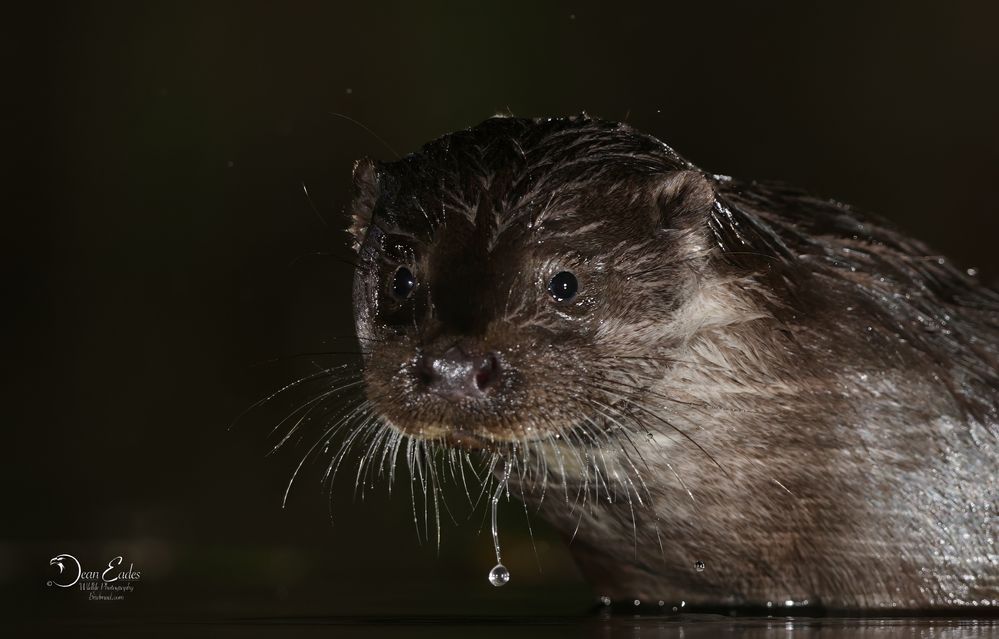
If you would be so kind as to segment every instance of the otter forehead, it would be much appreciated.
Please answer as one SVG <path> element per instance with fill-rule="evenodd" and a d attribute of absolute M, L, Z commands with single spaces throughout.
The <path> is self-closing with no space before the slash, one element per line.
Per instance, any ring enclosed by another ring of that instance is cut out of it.
<path fill-rule="evenodd" d="M 690 166 L 665 144 L 621 124 L 576 117 L 541 120 L 493 118 L 475 128 L 446 135 L 398 161 L 380 164 L 375 169 L 381 190 L 374 211 L 382 229 L 428 243 L 446 226 L 452 242 L 480 254 L 514 246 L 528 238 L 533 242 L 573 238 L 583 240 L 588 233 L 600 233 L 602 241 L 589 243 L 595 248 L 607 246 L 606 233 L 626 235 L 635 230 L 627 218 L 647 192 L 644 187 L 657 174 Z"/>

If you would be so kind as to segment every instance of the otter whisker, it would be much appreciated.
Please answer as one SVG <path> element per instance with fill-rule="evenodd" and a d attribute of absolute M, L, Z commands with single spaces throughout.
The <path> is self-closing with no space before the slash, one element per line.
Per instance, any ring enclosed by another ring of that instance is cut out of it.
<path fill-rule="evenodd" d="M 496 476 L 495 470 L 499 460 L 504 459 L 503 454 L 495 450 L 491 450 L 485 463 L 485 468 L 483 473 L 486 479 L 482 483 L 480 494 L 473 509 L 473 513 L 477 510 L 478 504 L 486 493 L 494 495 L 494 498 L 498 497 L 496 491 L 499 485 L 502 480 Z M 482 518 L 480 522 L 477 534 L 481 534 L 490 513 L 490 508 L 484 508 Z"/>
<path fill-rule="evenodd" d="M 412 438 L 408 438 L 406 446 L 406 457 L 410 470 L 410 480 L 409 484 L 410 488 L 412 515 L 417 537 L 417 542 L 422 545 L 419 523 L 418 513 L 416 503 L 416 486 L 417 480 L 413 470 L 413 450 L 418 443 Z"/>
<path fill-rule="evenodd" d="M 549 435 L 548 439 L 550 443 L 550 449 L 554 452 L 558 464 L 557 468 L 559 473 L 560 481 L 563 487 L 565 504 L 569 506 L 568 479 L 560 446 L 557 438 L 565 438 L 560 428 L 555 434 Z M 547 462 L 546 467 L 545 476 L 548 476 Z M 540 510 L 542 504 L 538 503 L 538 509 Z"/>
<path fill-rule="evenodd" d="M 681 487 L 688 495 L 692 502 L 696 503 L 696 500 L 692 492 L 669 461 L 664 459 L 664 463 L 677 480 Z M 635 423 L 646 425 L 627 409 L 627 405 L 637 406 L 634 400 L 622 398 L 626 405 L 620 409 L 628 414 Z M 658 429 L 653 429 L 672 440 L 668 431 L 663 432 Z"/>
<path fill-rule="evenodd" d="M 332 483 L 336 476 L 343 461 L 355 442 L 365 437 L 373 430 L 378 429 L 378 421 L 371 418 L 372 405 L 370 400 L 364 400 L 348 417 L 342 426 L 349 426 L 352 419 L 360 418 L 361 422 L 351 428 L 349 434 L 341 443 L 340 447 L 331 459 L 324 476 L 324 482 Z M 331 439 L 335 433 L 331 433 Z"/>
<path fill-rule="evenodd" d="M 471 493 L 465 474 L 465 467 L 468 455 L 468 453 L 463 451 L 460 452 L 456 449 L 452 449 L 456 451 L 457 458 L 458 474 L 460 478 L 460 482 L 464 492 L 467 502 L 471 507 L 473 504 Z"/>
<path fill-rule="evenodd" d="M 624 437 L 625 441 L 630 444 L 647 470 L 652 471 L 647 461 L 632 439 L 627 428 L 612 416 L 602 412 L 599 409 L 596 411 L 619 425 L 619 437 Z M 647 498 L 651 504 L 652 498 L 651 493 L 644 481 L 639 470 L 635 465 L 631 458 L 630 453 L 625 449 L 623 445 L 619 445 L 625 459 L 631 467 L 634 472 L 636 477 L 640 480 L 646 492 Z M 593 400 L 597 405 L 612 411 L 612 408 L 596 400 Z M 645 505 L 636 487 L 636 497 L 641 505 Z"/>
<path fill-rule="evenodd" d="M 271 452 L 272 453 L 278 450 L 291 436 L 302 422 L 317 405 L 326 399 L 351 388 L 355 388 L 361 385 L 363 381 L 359 379 L 322 392 L 317 396 L 305 402 L 295 409 L 272 428 L 271 435 L 296 414 L 304 410 L 304 413 L 274 447 Z"/>
<path fill-rule="evenodd" d="M 519 485 L 521 493 L 521 502 L 524 510 L 525 520 L 528 530 L 534 556 L 538 565 L 539 575 L 542 571 L 542 568 L 533 533 L 533 528 L 531 524 L 529 510 L 527 505 L 528 501 L 524 493 L 524 487 L 525 483 L 524 470 L 517 463 L 516 467 L 520 476 L 520 480 Z"/>
<path fill-rule="evenodd" d="M 383 472 L 387 472 L 388 476 L 388 492 L 391 496 L 395 482 L 395 473 L 398 462 L 398 458 L 404 437 L 402 433 L 390 428 L 386 424 L 385 428 L 391 432 L 391 438 L 390 442 L 383 451 L 382 458 L 379 467 L 379 475 L 381 476 Z"/>
<path fill-rule="evenodd" d="M 300 470 L 318 446 L 325 441 L 331 436 L 353 415 L 353 411 L 339 420 L 336 424 L 325 432 L 309 449 L 296 467 L 289 481 L 283 496 L 282 503 L 282 507 L 286 507 L 287 499 L 293 484 Z M 362 399 L 358 408 L 363 405 L 364 401 Z"/>
<path fill-rule="evenodd" d="M 666 459 L 661 460 L 666 464 L 667 467 L 677 480 L 681 487 L 688 495 L 690 499 L 693 503 L 696 503 L 694 496 L 683 480 L 677 472 L 670 461 Z M 626 412 L 636 424 L 644 424 L 626 407 L 622 407 L 622 410 Z M 673 439 L 667 435 L 671 440 Z"/>
<path fill-rule="evenodd" d="M 652 494 L 641 473 L 625 451 L 625 457 L 634 472 L 635 476 L 641 484 L 647 496 L 649 506 L 651 507 L 655 504 Z M 665 562 L 665 553 L 659 527 L 659 514 L 653 509 L 654 520 L 653 525 L 660 550 L 661 557 Z M 669 461 L 663 460 L 677 480 L 694 502 L 694 497 Z M 634 517 L 634 511 L 632 507 L 633 526 L 635 533 L 636 555 L 637 559 L 637 527 Z M 628 481 L 636 491 L 636 497 L 641 505 L 645 505 L 642 501 L 638 490 L 628 477 Z M 643 424 L 634 415 L 625 409 L 625 413 L 637 424 Z M 626 429 L 622 432 L 626 438 L 632 441 Z M 644 457 L 636 448 L 636 452 L 639 452 L 640 459 L 645 462 Z M 652 473 L 651 469 L 646 462 L 646 468 Z M 606 408 L 613 410 L 610 406 Z"/>
<path fill-rule="evenodd" d="M 359 486 L 362 500 L 365 492 L 364 488 L 368 482 L 368 477 L 374 464 L 372 463 L 376 454 L 378 449 L 382 447 L 388 436 L 390 431 L 379 424 L 374 424 L 375 418 L 371 417 L 368 422 L 372 422 L 371 434 L 366 436 L 361 442 L 362 445 L 367 442 L 368 446 L 364 453 L 359 457 L 355 479 L 355 499 Z"/>
<path fill-rule="evenodd" d="M 756 414 L 762 414 L 762 411 L 756 411 L 748 409 L 714 405 L 710 403 L 681 400 L 647 388 L 640 388 L 641 392 L 668 402 L 688 407 L 735 413 Z M 662 378 L 630 370 L 627 375 L 653 383 L 660 382 Z M 595 376 L 599 380 L 624 386 L 629 388 L 633 388 L 625 383 L 607 376 Z M 678 409 L 666 406 L 661 409 L 676 413 Z M 616 359 L 616 357 L 606 357 L 605 359 Z"/>
<path fill-rule="evenodd" d="M 344 340 L 352 342 L 368 342 L 385 343 L 389 341 L 385 338 L 368 336 L 362 336 L 355 334 L 335 334 L 331 335 L 326 335 L 320 340 L 320 344 L 329 341 Z"/>
<path fill-rule="evenodd" d="M 447 502 L 446 497 L 440 484 L 436 468 L 434 466 L 432 475 L 435 489 L 435 511 L 438 500 L 441 506 L 453 524 L 457 525 L 457 521 Z M 436 513 L 438 540 L 438 553 L 440 549 L 441 533 L 440 513 L 438 509 Z M 440 455 L 441 462 L 443 463 L 443 455 L 434 449 L 433 455 L 435 459 Z M 436 450 L 436 445 L 433 445 Z"/>
<path fill-rule="evenodd" d="M 272 400 L 282 394 L 302 384 L 327 376 L 333 375 L 336 371 L 345 369 L 350 364 L 343 364 L 337 366 L 331 367 L 318 372 L 309 374 L 289 383 L 263 398 L 254 402 L 248 407 L 239 413 L 229 425 L 227 430 L 230 430 L 248 413 Z"/>
<path fill-rule="evenodd" d="M 394 456 L 398 449 L 399 441 L 403 434 L 386 424 L 382 424 L 382 429 L 386 434 L 385 443 L 382 447 L 381 456 L 378 461 L 378 476 L 383 477 L 386 471 L 386 467 L 389 462 L 389 456 Z M 395 465 L 395 461 L 392 461 L 392 468 L 388 469 L 389 476 L 388 489 L 389 494 L 392 495 L 392 471 Z"/>
<path fill-rule="evenodd" d="M 272 357 L 267 359 L 255 362 L 249 367 L 257 367 L 284 361 L 306 357 L 361 356 L 365 355 L 367 351 L 359 350 L 320 351 L 305 351 Z M 350 364 L 344 364 L 345 367 Z"/>
<path fill-rule="evenodd" d="M 621 400 L 628 401 L 637 409 L 648 414 L 685 438 L 696 447 L 714 464 L 728 477 L 727 472 L 715 458 L 695 440 L 691 436 L 681 429 L 645 406 L 630 399 L 618 396 Z M 605 388 L 605 392 L 611 393 L 611 390 Z"/>
<path fill-rule="evenodd" d="M 412 461 L 415 466 L 416 472 L 416 476 L 422 489 L 423 499 L 423 512 L 424 534 L 425 539 L 429 542 L 430 538 L 429 531 L 429 510 L 428 487 L 429 480 L 424 471 L 426 441 L 413 439 L 414 443 Z M 413 466 L 411 466 L 411 474 Z"/>
<path fill-rule="evenodd" d="M 638 544 L 637 521 L 635 517 L 634 509 L 628 484 L 624 484 L 618 475 L 617 471 L 612 469 L 607 465 L 606 458 L 604 458 L 605 469 L 614 477 L 618 480 L 615 486 L 622 483 L 625 490 L 625 496 L 628 504 L 632 522 L 635 555 L 637 558 L 638 552 Z M 592 421 L 589 417 L 586 417 L 587 420 L 594 424 L 594 428 L 598 427 L 596 423 Z M 613 498 L 616 502 L 617 497 L 616 489 Z M 603 454 L 601 449 L 601 455 Z"/>
<path fill-rule="evenodd" d="M 582 447 L 582 454 L 584 461 L 581 465 L 583 472 L 583 489 L 582 494 L 583 500 L 582 507 L 592 506 L 589 501 L 589 472 L 593 470 L 593 489 L 594 501 L 599 502 L 600 498 L 600 487 L 603 483 L 608 499 L 611 499 L 610 490 L 606 485 L 600 472 L 599 463 L 594 453 L 604 454 L 599 447 L 591 446 Z M 591 442 L 597 438 L 584 426 L 591 420 L 584 414 L 582 420 L 578 425 L 575 432 L 587 435 Z"/>

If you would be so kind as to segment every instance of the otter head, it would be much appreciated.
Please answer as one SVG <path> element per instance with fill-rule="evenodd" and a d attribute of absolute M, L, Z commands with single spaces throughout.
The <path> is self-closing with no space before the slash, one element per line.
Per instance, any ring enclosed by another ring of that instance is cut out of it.
<path fill-rule="evenodd" d="M 469 447 L 494 448 L 508 443 L 556 439 L 576 431 L 598 432 L 621 411 L 610 409 L 622 395 L 668 364 L 668 351 L 695 293 L 712 241 L 706 221 L 715 203 L 714 183 L 660 142 L 620 124 L 580 117 L 538 120 L 492 118 L 474 128 L 442 137 L 410 155 L 391 163 L 358 162 L 356 169 L 351 231 L 358 257 L 354 288 L 356 327 L 365 356 L 364 387 L 375 412 L 394 430 L 408 436 Z"/>

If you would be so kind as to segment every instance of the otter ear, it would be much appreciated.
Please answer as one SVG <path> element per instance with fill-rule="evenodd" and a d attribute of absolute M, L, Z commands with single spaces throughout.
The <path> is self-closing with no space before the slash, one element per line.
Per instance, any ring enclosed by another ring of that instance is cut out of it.
<path fill-rule="evenodd" d="M 377 198 L 378 184 L 378 173 L 376 163 L 368 158 L 364 158 L 355 162 L 353 173 L 353 183 L 354 195 L 350 207 L 350 226 L 348 230 L 352 238 L 352 246 L 356 252 L 364 239 L 371 221 Z"/>
<path fill-rule="evenodd" d="M 656 231 L 688 227 L 696 225 L 699 220 L 706 219 L 715 202 L 716 195 L 714 187 L 710 180 L 699 171 L 693 170 L 682 170 L 671 173 L 660 185 L 656 194 L 657 209 Z"/>

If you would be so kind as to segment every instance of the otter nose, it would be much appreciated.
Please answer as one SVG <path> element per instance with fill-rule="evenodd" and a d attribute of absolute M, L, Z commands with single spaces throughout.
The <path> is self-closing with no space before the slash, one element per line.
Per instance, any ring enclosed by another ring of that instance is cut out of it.
<path fill-rule="evenodd" d="M 454 399 L 483 397 L 494 387 L 499 378 L 500 372 L 499 360 L 494 353 L 478 354 L 470 354 L 457 346 L 449 348 L 443 355 L 424 354 L 418 361 L 415 372 L 418 381 L 428 390 L 439 395 Z"/>

